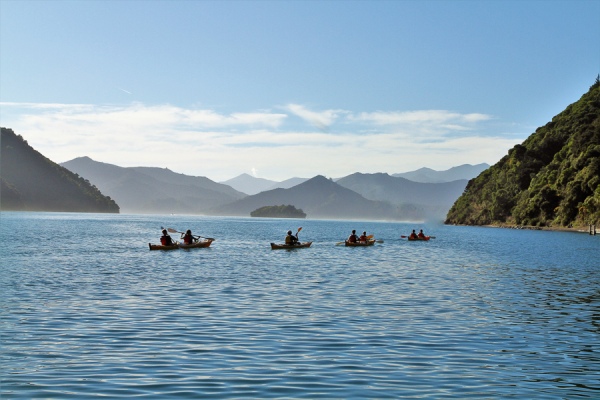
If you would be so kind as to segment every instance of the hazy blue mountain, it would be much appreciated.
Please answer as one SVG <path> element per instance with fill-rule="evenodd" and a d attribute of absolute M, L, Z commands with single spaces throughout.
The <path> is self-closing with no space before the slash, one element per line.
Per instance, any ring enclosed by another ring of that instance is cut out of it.
<path fill-rule="evenodd" d="M 458 180 L 466 179 L 467 181 L 476 177 L 490 166 L 487 163 L 477 164 L 478 165 L 465 164 L 442 171 L 438 171 L 425 167 L 414 171 L 392 174 L 393 177 L 401 177 L 415 182 L 428 183 L 437 183 L 450 182 Z"/>
<path fill-rule="evenodd" d="M 115 201 L 101 193 L 98 188 L 82 177 L 53 162 L 31 147 L 20 135 L 16 135 L 11 129 L 1 128 L 0 177 L 0 205 L 2 210 L 25 211 L 96 212 L 119 213 L 119 207 Z"/>
<path fill-rule="evenodd" d="M 205 177 L 196 177 L 176 173 L 168 169 L 149 167 L 132 167 L 126 168 L 95 161 L 87 157 L 81 157 L 61 164 L 61 165 L 87 179 L 105 193 L 113 198 L 121 207 L 121 212 L 138 213 L 168 213 L 191 214 L 206 214 L 208 210 L 217 205 L 229 203 L 247 196 L 229 186 L 215 182 Z"/>
<path fill-rule="evenodd" d="M 383 173 L 371 174 L 356 173 L 337 180 L 338 184 L 359 194 L 368 199 L 378 201 L 385 201 L 397 206 L 413 206 L 413 216 L 419 215 L 423 219 L 435 218 L 443 220 L 446 214 L 455 201 L 463 192 L 469 180 L 465 179 L 441 183 L 427 183 L 415 182 L 404 178 L 391 176 Z"/>
<path fill-rule="evenodd" d="M 397 209 L 388 203 L 369 200 L 355 192 L 339 185 L 331 180 L 319 175 L 289 189 L 280 188 L 262 192 L 214 209 L 214 213 L 221 215 L 249 216 L 252 211 L 261 207 L 277 205 L 292 205 L 303 210 L 309 218 L 369 219 L 394 219 L 397 215 Z"/>
<path fill-rule="evenodd" d="M 295 177 L 276 183 L 266 190 L 278 189 L 276 188 L 282 188 L 287 189 L 307 181 L 309 179 L 307 178 L 301 178 Z"/>
<path fill-rule="evenodd" d="M 220 182 L 221 183 L 229 186 L 236 190 L 249 195 L 253 195 L 259 193 L 263 191 L 272 189 L 278 182 L 262 178 L 257 178 L 245 173 L 242 174 L 229 180 Z"/>

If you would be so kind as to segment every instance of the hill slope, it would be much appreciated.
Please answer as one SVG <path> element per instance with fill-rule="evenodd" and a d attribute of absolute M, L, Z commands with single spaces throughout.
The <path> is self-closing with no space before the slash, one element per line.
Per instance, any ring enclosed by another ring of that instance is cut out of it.
<path fill-rule="evenodd" d="M 496 164 L 468 183 L 464 193 L 451 208 L 445 223 L 478 225 L 491 224 L 508 224 L 557 227 L 582 226 L 600 221 L 600 82 L 598 78 L 589 91 L 529 137 L 521 144 L 515 146 Z"/>
<path fill-rule="evenodd" d="M 392 219 L 397 216 L 396 209 L 388 203 L 369 200 L 354 192 L 322 176 L 317 176 L 307 181 L 288 189 L 280 188 L 260 193 L 214 209 L 214 213 L 222 215 L 232 215 L 247 216 L 254 210 L 264 206 L 289 204 L 301 209 L 307 214 L 308 218 L 337 218 L 360 219 Z"/>
<path fill-rule="evenodd" d="M 226 185 L 220 184 L 204 177 L 194 177 L 176 173 L 167 169 L 148 167 L 134 167 L 126 168 L 95 161 L 87 157 L 81 157 L 61 164 L 66 168 L 83 176 L 117 201 L 120 205 L 123 212 L 140 213 L 161 213 L 204 214 L 211 208 L 217 205 L 234 201 L 246 196 Z"/>
<path fill-rule="evenodd" d="M 236 177 L 220 183 L 230 186 L 236 190 L 249 195 L 253 195 L 272 188 L 278 182 L 262 178 L 257 178 L 245 173 Z"/>
<path fill-rule="evenodd" d="M 219 183 L 225 184 L 239 191 L 248 195 L 254 195 L 264 191 L 273 190 L 273 189 L 282 188 L 286 189 L 295 186 L 308 180 L 309 179 L 295 177 L 279 182 L 261 178 L 257 178 L 245 173 L 236 177 Z"/>
<path fill-rule="evenodd" d="M 444 171 L 438 171 L 428 168 L 421 168 L 417 170 L 403 173 L 392 174 L 393 177 L 401 177 L 415 182 L 428 183 L 439 183 L 450 182 L 458 180 L 469 180 L 477 176 L 486 169 L 490 167 L 487 163 L 477 164 L 478 165 L 465 164 L 458 166 L 456 166 Z"/>
<path fill-rule="evenodd" d="M 35 150 L 20 136 L 16 135 L 11 129 L 1 128 L 0 178 L 1 182 L 0 197 L 0 206 L 2 210 L 27 211 L 84 212 L 98 212 L 119 213 L 119 206 L 111 198 L 103 195 L 98 189 L 85 179 L 51 161 Z"/>
<path fill-rule="evenodd" d="M 371 200 L 385 201 L 397 206 L 404 206 L 404 212 L 411 210 L 410 218 L 427 219 L 436 219 L 443 220 L 446 214 L 455 201 L 462 193 L 467 184 L 468 180 L 459 180 L 451 182 L 437 183 L 426 183 L 414 182 L 404 178 L 391 176 L 385 173 L 367 174 L 356 173 L 337 180 L 338 184 L 360 194 L 364 197 Z M 411 208 L 405 208 L 410 204 Z"/>

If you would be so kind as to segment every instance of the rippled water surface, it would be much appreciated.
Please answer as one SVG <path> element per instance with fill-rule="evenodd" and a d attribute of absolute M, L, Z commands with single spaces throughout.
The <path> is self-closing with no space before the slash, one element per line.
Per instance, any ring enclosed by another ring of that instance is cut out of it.
<path fill-rule="evenodd" d="M 4 213 L 0 214 L 1 398 L 253 398 L 462 398 L 600 398 L 600 238 L 584 234 L 393 223 L 158 216 L 36 213 Z M 148 242 L 158 243 L 161 225 L 217 238 L 210 248 L 164 252 L 148 250 Z M 310 249 L 270 251 L 269 242 L 282 242 L 287 230 L 301 227 L 300 239 L 315 241 Z M 371 247 L 355 248 L 336 246 L 352 229 L 365 230 L 384 242 Z M 399 237 L 421 227 L 436 238 L 428 242 L 407 242 Z"/>

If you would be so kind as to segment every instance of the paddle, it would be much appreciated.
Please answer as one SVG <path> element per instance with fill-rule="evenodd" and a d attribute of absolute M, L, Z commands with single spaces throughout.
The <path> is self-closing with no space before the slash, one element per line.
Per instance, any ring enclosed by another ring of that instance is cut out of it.
<path fill-rule="evenodd" d="M 167 228 L 167 231 L 171 233 L 179 233 L 185 235 L 185 232 L 181 232 L 176 230 L 172 228 Z M 196 236 L 192 235 L 193 237 L 197 239 L 200 238 L 204 238 L 208 240 L 215 241 L 215 240 L 216 239 L 202 236 Z M 163 228 L 161 227 L 161 229 L 165 229 Z"/>
<path fill-rule="evenodd" d="M 367 236 L 367 238 L 368 240 L 372 240 L 376 243 L 384 243 L 384 240 L 378 239 L 377 240 L 373 239 L 374 237 L 374 235 L 371 235 Z"/>
<path fill-rule="evenodd" d="M 299 227 L 295 236 L 296 238 L 296 245 L 297 245 L 301 244 L 298 239 L 298 236 L 299 232 L 304 228 L 300 227 Z"/>

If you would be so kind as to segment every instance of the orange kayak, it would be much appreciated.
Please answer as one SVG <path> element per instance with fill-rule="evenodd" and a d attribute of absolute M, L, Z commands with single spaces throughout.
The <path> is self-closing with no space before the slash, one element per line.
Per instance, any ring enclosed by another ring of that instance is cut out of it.
<path fill-rule="evenodd" d="M 279 249 L 289 249 L 306 248 L 310 247 L 312 243 L 312 240 L 311 242 L 297 243 L 299 244 L 292 245 L 280 244 L 270 243 L 271 247 L 272 250 Z"/>

